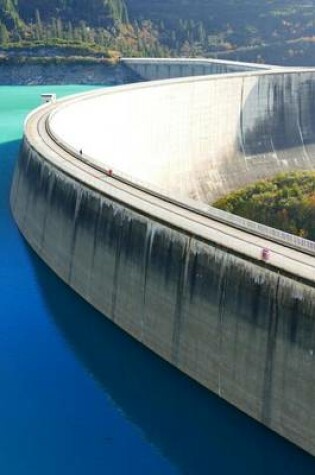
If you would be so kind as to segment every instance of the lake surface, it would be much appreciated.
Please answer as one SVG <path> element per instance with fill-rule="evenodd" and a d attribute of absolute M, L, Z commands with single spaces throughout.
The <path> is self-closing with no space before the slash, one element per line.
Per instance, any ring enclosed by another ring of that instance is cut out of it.
<path fill-rule="evenodd" d="M 139 344 L 108 321 L 60 281 L 30 249 L 19 233 L 10 214 L 8 199 L 12 175 L 22 134 L 23 121 L 26 114 L 40 102 L 39 93 L 53 91 L 60 96 L 89 89 L 81 86 L 0 87 L 0 287 L 1 291 L 0 312 L 0 475 L 82 475 L 91 474 L 122 475 L 221 474 L 262 475 L 315 474 L 315 459 L 241 413 L 183 375 Z"/>

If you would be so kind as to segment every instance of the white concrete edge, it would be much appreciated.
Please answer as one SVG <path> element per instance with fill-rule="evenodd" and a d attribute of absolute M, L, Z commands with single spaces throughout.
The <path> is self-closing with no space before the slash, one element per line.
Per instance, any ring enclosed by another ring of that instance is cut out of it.
<path fill-rule="evenodd" d="M 121 62 L 130 63 L 146 64 L 147 63 L 168 63 L 172 64 L 199 63 L 203 65 L 212 64 L 226 65 L 233 66 L 241 66 L 246 68 L 248 67 L 252 69 L 268 69 L 279 68 L 281 66 L 258 63 L 244 62 L 229 60 L 210 58 L 184 58 L 186 57 L 174 58 L 170 57 L 164 58 L 148 58 L 150 57 L 143 58 L 121 57 L 120 60 Z"/>
<path fill-rule="evenodd" d="M 101 88 L 88 92 L 77 93 L 68 97 L 57 100 L 57 105 L 62 103 L 61 107 L 65 107 L 73 101 L 79 98 L 83 100 L 87 100 L 94 96 L 100 95 L 115 94 L 123 93 L 129 91 L 150 88 L 161 87 L 191 83 L 192 82 L 202 82 L 217 81 L 220 77 L 220 81 L 229 80 L 232 78 L 258 78 L 273 75 L 291 75 L 300 74 L 315 73 L 315 67 L 313 68 L 283 68 L 271 70 L 255 71 L 250 71 L 231 73 L 218 74 L 195 76 L 190 76 L 179 78 L 162 79 L 156 80 L 139 82 L 115 86 Z"/>
<path fill-rule="evenodd" d="M 60 138 L 50 127 L 50 122 L 53 118 L 60 110 L 80 101 L 88 100 L 96 96 L 120 93 L 151 87 L 155 87 L 183 83 L 208 80 L 229 79 L 232 77 L 239 77 L 239 74 L 230 73 L 214 75 L 172 79 L 135 83 L 126 85 L 109 87 L 81 93 L 62 99 L 57 102 L 58 107 L 54 107 L 47 120 L 47 130 L 49 134 L 57 144 L 80 160 L 106 174 L 109 170 L 113 170 L 113 176 L 148 193 L 155 194 L 178 205 L 202 214 L 211 219 L 215 219 L 242 230 L 253 234 L 288 246 L 311 255 L 315 255 L 315 243 L 302 237 L 296 236 L 253 221 L 242 218 L 222 210 L 219 210 L 211 206 L 187 198 L 180 200 L 173 196 L 169 195 L 162 189 L 134 178 L 125 173 L 121 169 L 116 169 L 114 164 L 106 163 L 99 164 L 95 159 L 86 155 L 83 157 L 79 155 L 77 150 Z M 294 69 L 289 68 L 285 70 L 261 71 L 256 72 L 254 76 L 263 76 L 273 74 L 297 74 L 310 72 L 315 73 L 315 67 L 308 70 L 298 68 Z M 241 77 L 252 77 L 253 73 L 246 73 L 242 73 Z"/>
<path fill-rule="evenodd" d="M 107 197 L 156 221 L 208 242 L 257 262 L 257 265 L 266 266 L 277 271 L 281 271 L 299 280 L 308 281 L 313 287 L 315 283 L 315 258 L 298 251 L 232 227 L 228 225 L 203 216 L 141 190 L 131 185 L 123 183 L 112 177 L 106 176 L 62 149 L 46 134 L 45 121 L 48 111 L 39 110 L 37 118 L 34 114 L 27 125 L 25 133 L 26 138 L 32 148 L 38 152 L 41 157 L 61 172 L 90 189 Z M 271 253 L 270 259 L 266 263 L 262 258 L 262 249 L 267 246 Z"/>
<path fill-rule="evenodd" d="M 187 198 L 178 198 L 166 192 L 166 190 L 140 180 L 118 169 L 112 164 L 102 162 L 101 163 L 86 154 L 80 155 L 77 150 L 58 136 L 50 127 L 49 120 L 54 115 L 54 111 L 47 117 L 45 126 L 48 134 L 57 145 L 77 159 L 94 169 L 106 175 L 119 180 L 148 194 L 158 197 L 166 202 L 172 203 L 177 206 L 201 215 L 207 218 L 216 220 L 235 228 L 262 238 L 271 240 L 279 244 L 283 244 L 296 250 L 315 256 L 315 243 L 302 237 L 293 235 L 269 226 L 244 218 L 195 200 Z"/>
<path fill-rule="evenodd" d="M 188 77 L 137 83 L 98 89 L 88 92 L 79 93 L 62 99 L 52 104 L 44 104 L 31 112 L 27 117 L 25 121 L 25 133 L 29 142 L 35 150 L 43 139 L 37 130 L 38 136 L 35 141 L 30 139 L 27 132 L 30 124 L 37 115 L 48 115 L 50 119 L 60 109 L 80 100 L 88 100 L 94 96 L 126 92 L 130 90 L 162 86 L 172 84 L 185 83 L 193 81 L 209 81 L 221 79 L 229 79 L 232 77 L 249 77 L 256 76 L 258 77 L 273 74 L 297 74 L 310 72 L 315 74 L 315 68 L 283 68 L 280 70 L 273 70 L 238 73 L 232 73 L 204 76 Z M 274 229 L 245 219 L 247 224 L 251 223 L 259 227 L 259 232 L 255 232 L 247 227 L 238 226 L 233 222 L 237 217 L 228 213 L 203 204 L 188 199 L 179 201 L 166 195 L 162 190 L 155 189 L 150 185 L 136 181 L 115 169 L 114 177 L 109 180 L 120 179 L 125 186 L 133 187 L 142 193 L 157 195 L 159 201 L 163 200 L 168 207 L 171 204 L 179 209 L 192 215 L 198 213 L 200 217 L 209 221 L 214 219 L 219 224 L 231 227 L 238 230 L 242 233 L 247 234 L 260 240 L 262 244 L 271 247 L 274 245 L 293 250 L 298 254 L 303 254 L 303 249 L 291 244 L 285 246 L 275 238 L 272 238 L 261 231 Z M 68 152 L 72 154 L 73 160 L 78 161 L 94 169 L 94 177 L 96 170 L 100 170 L 98 174 L 108 179 L 110 178 L 103 174 L 106 173 L 106 165 L 102 164 L 102 171 L 93 158 L 89 157 L 85 160 L 80 160 L 81 158 L 70 146 Z M 275 230 L 283 236 L 285 242 L 287 237 L 298 241 L 309 255 L 310 260 L 313 261 L 315 243 L 308 240 Z M 304 279 L 315 282 L 315 264 L 310 264 L 309 269 L 307 273 L 293 273 Z M 250 257 L 253 259 L 260 260 L 260 256 L 257 252 L 248 254 L 248 249 L 240 249 L 239 245 L 230 247 L 236 252 Z M 64 150 L 67 149 L 67 144 L 65 144 L 57 137 L 51 138 L 56 144 Z M 275 266 L 285 270 L 280 262 Z M 226 247 L 220 239 L 217 243 L 221 246 Z M 152 215 L 153 218 L 159 214 L 156 210 Z M 206 240 L 206 236 L 202 233 L 200 237 Z M 292 268 L 285 271 L 292 274 Z M 115 167 L 112 165 L 108 165 L 109 170 Z M 258 246 L 260 253 L 262 246 Z M 268 263 L 273 267 L 274 263 Z M 186 231 L 190 232 L 188 226 Z M 215 213 L 208 213 L 212 210 Z M 50 161 L 49 157 L 44 157 Z M 62 169 L 64 167 L 60 166 L 58 168 Z M 95 188 L 90 184 L 90 188 Z M 223 215 L 226 219 L 221 219 Z M 211 241 L 215 242 L 214 237 Z"/>

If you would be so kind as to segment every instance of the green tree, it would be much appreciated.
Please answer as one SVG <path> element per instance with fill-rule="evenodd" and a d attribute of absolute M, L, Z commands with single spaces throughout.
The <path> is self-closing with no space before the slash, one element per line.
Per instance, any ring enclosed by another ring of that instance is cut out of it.
<path fill-rule="evenodd" d="M 0 44 L 2 45 L 6 45 L 9 41 L 9 35 L 8 31 L 6 27 L 3 23 L 0 22 Z"/>

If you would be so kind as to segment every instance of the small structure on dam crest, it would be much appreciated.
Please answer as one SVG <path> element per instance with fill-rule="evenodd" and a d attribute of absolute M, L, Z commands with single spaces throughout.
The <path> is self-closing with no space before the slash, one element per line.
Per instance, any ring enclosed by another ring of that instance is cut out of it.
<path fill-rule="evenodd" d="M 190 376 L 243 411 L 315 455 L 315 243 L 216 210 L 206 203 L 261 177 L 273 176 L 281 170 L 315 169 L 315 70 L 281 68 L 204 60 L 126 60 L 122 63 L 148 82 L 95 91 L 45 105 L 33 112 L 26 121 L 24 139 L 11 190 L 11 207 L 18 226 L 30 245 L 62 279 L 105 315 L 149 348 Z"/>

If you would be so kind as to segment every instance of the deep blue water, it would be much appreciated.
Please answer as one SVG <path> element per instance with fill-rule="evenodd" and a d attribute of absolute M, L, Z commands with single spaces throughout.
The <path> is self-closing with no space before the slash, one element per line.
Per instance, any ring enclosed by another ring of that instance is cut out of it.
<path fill-rule="evenodd" d="M 13 169 L 17 157 L 22 130 L 23 119 L 27 112 L 39 102 L 39 93 L 52 89 L 60 95 L 85 89 L 76 86 L 50 87 L 0 87 L 0 286 L 1 292 L 0 317 L 0 475 L 76 475 L 97 474 L 116 475 L 226 474 L 315 475 L 315 462 L 313 458 L 222 401 L 154 355 L 108 321 L 60 281 L 29 248 L 19 233 L 10 214 L 8 198 Z"/>

